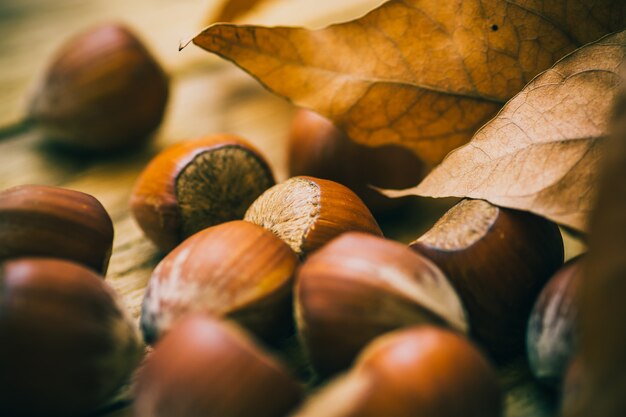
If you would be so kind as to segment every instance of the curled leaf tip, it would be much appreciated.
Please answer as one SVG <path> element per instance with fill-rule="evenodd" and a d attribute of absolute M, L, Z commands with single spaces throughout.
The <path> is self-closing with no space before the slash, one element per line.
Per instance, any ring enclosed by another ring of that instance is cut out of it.
<path fill-rule="evenodd" d="M 192 37 L 185 40 L 183 40 L 179 41 L 179 45 L 178 50 L 180 51 L 185 48 L 192 42 L 194 38 Z"/>

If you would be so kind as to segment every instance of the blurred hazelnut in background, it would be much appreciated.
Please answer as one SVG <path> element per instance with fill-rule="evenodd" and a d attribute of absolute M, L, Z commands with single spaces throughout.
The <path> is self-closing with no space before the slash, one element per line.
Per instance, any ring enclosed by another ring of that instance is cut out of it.
<path fill-rule="evenodd" d="M 380 215 L 407 203 L 408 198 L 395 199 L 386 197 L 370 187 L 370 185 L 382 188 L 401 189 L 413 186 L 420 182 L 426 173 L 426 167 L 413 152 L 407 149 L 391 145 L 374 148 L 355 143 L 328 119 L 312 111 L 300 108 L 296 113 L 292 122 L 288 139 L 288 166 L 290 176 L 306 175 L 336 181 L 346 186 L 355 192 L 375 215 Z"/>

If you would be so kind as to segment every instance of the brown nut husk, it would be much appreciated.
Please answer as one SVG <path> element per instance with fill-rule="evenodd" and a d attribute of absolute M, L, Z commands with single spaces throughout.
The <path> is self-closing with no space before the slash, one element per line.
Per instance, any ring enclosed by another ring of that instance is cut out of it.
<path fill-rule="evenodd" d="M 0 259 L 4 259 L 28 256 L 38 256 L 68 259 L 85 265 L 101 273 L 106 273 L 111 254 L 114 232 L 111 218 L 97 199 L 88 194 L 58 187 L 34 185 L 23 185 L 0 191 Z"/>
<path fill-rule="evenodd" d="M 414 250 L 430 259 L 439 266 L 458 292 L 467 310 L 472 332 L 496 358 L 503 359 L 523 352 L 527 320 L 534 302 L 543 286 L 563 263 L 564 251 L 562 238 L 557 225 L 543 218 L 529 213 L 497 207 L 485 201 L 466 199 L 454 206 L 426 233 L 410 245 Z"/>
<path fill-rule="evenodd" d="M 50 65 L 33 97 L 28 114 L 49 140 L 78 150 L 93 152 L 118 150 L 137 146 L 146 141 L 162 120 L 168 96 L 168 78 L 155 59 L 136 36 L 125 26 L 114 23 L 95 27 L 67 41 L 59 51 Z"/>
<path fill-rule="evenodd" d="M 502 415 L 502 396 L 495 371 L 481 353 L 468 341 L 461 336 L 449 331 L 429 326 L 421 326 L 397 331 L 382 336 L 371 343 L 359 357 L 355 366 L 347 375 L 334 381 L 318 394 L 311 397 L 299 411 L 290 417 L 416 417 L 498 417 Z"/>
<path fill-rule="evenodd" d="M 299 402 L 302 394 L 300 386 L 281 364 L 257 347 L 247 334 L 233 325 L 203 316 L 193 315 L 178 322 L 156 347 L 139 374 L 134 405 L 136 415 L 143 417 L 171 417 L 175 416 L 196 417 L 282 417 Z"/>
<path fill-rule="evenodd" d="M 0 364 L 0 415 L 10 417 L 72 417 L 91 412 L 112 396 L 121 385 L 127 381 L 143 352 L 136 327 L 127 315 L 112 289 L 96 274 L 89 269 L 68 261 L 43 258 L 23 258 L 0 263 Z"/>
<path fill-rule="evenodd" d="M 205 229 L 186 240 L 162 260 L 152 274 L 143 303 L 141 321 L 141 326 L 145 339 L 150 343 L 154 342 L 171 328 L 176 320 L 191 312 L 201 312 L 212 316 L 232 318 L 267 341 L 271 341 L 290 332 L 292 328 L 292 286 L 295 269 L 298 263 L 297 257 L 287 245 L 267 230 L 246 221 L 233 221 Z"/>
<path fill-rule="evenodd" d="M 382 236 L 379 226 L 369 210 L 356 194 L 346 187 L 336 182 L 317 178 L 303 176 L 292 178 L 265 191 L 250 207 L 244 216 L 244 220 L 257 224 L 271 231 L 287 243 L 300 257 L 304 257 L 318 249 L 335 237 L 347 231 L 360 231 Z"/>
<path fill-rule="evenodd" d="M 436 324 L 449 327 L 462 332 L 468 332 L 467 319 L 459 297 L 438 267 L 402 244 L 364 233 L 348 232 L 336 238 L 306 260 L 298 272 L 295 294 L 296 322 L 305 348 L 315 369 L 324 376 L 348 368 L 361 349 L 374 338 L 388 331 L 417 324 Z"/>
<path fill-rule="evenodd" d="M 163 252 L 168 252 L 186 238 L 207 227 L 233 220 L 242 219 L 246 210 L 259 195 L 275 184 L 272 172 L 267 162 L 253 146 L 238 136 L 225 134 L 215 134 L 196 140 L 180 142 L 168 148 L 155 157 L 145 169 L 137 181 L 131 196 L 131 209 L 133 216 L 144 232 Z"/>
<path fill-rule="evenodd" d="M 427 170 L 425 165 L 412 151 L 398 146 L 390 145 L 379 147 L 369 147 L 352 141 L 328 119 L 310 110 L 300 108 L 294 116 L 288 136 L 288 164 L 290 176 L 299 176 L 304 175 L 331 180 L 343 184 L 355 192 L 375 215 L 387 213 L 409 202 L 408 198 L 389 198 L 371 188 L 371 185 L 382 188 L 404 189 L 415 185 L 423 178 Z"/>

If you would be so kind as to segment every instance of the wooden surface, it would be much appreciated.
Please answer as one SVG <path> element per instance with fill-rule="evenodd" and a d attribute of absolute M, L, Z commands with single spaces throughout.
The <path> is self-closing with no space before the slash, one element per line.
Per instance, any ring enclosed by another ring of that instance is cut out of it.
<path fill-rule="evenodd" d="M 123 21 L 136 31 L 156 54 L 172 77 L 172 92 L 165 121 L 150 145 L 134 153 L 105 158 L 89 158 L 69 155 L 44 145 L 36 132 L 10 132 L 0 142 L 0 189 L 27 183 L 57 185 L 84 191 L 97 197 L 113 217 L 115 225 L 114 251 L 106 279 L 123 297 L 133 316 L 137 318 L 146 282 L 160 257 L 154 246 L 145 239 L 129 214 L 127 207 L 130 190 L 141 169 L 158 150 L 179 140 L 217 132 L 227 132 L 239 134 L 256 144 L 272 163 L 278 179 L 286 179 L 284 144 L 287 129 L 293 110 L 289 104 L 260 88 L 253 79 L 231 65 L 192 46 L 178 53 L 178 44 L 201 28 L 213 4 L 196 0 L 0 0 L 0 130 L 19 121 L 23 116 L 30 92 L 54 51 L 68 37 L 96 23 L 108 21 Z M 503 367 L 501 372 L 503 385 L 507 391 L 507 417 L 539 417 L 553 415 L 554 401 L 551 395 L 534 385 L 522 360 Z M 277 1 L 273 8 L 258 13 L 259 22 L 288 23 L 290 15 L 294 23 L 307 22 L 314 26 L 360 14 L 377 1 L 350 0 L 343 3 L 325 0 L 317 3 L 315 10 L 304 10 L 284 1 Z M 387 236 L 406 242 L 416 237 L 429 226 L 446 207 L 446 203 L 419 200 L 408 210 L 382 224 Z M 128 406 L 122 406 L 101 415 L 127 417 L 133 415 Z M 568 240 L 568 257 L 580 251 L 580 244 Z"/>

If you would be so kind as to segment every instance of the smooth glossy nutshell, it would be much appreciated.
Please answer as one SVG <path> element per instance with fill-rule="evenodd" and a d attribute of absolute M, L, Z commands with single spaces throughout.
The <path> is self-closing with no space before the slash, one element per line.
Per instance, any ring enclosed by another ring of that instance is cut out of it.
<path fill-rule="evenodd" d="M 46 258 L 23 258 L 16 260 L 3 261 L 0 268 L 0 415 L 11 417 L 70 417 L 84 415 L 103 405 L 127 380 L 140 359 L 143 349 L 135 325 L 127 315 L 114 292 L 99 275 L 87 268 L 69 261 Z"/>
<path fill-rule="evenodd" d="M 312 396 L 298 412 L 291 417 L 416 417 L 499 417 L 502 413 L 502 396 L 495 371 L 488 361 L 467 339 L 453 332 L 430 326 L 418 326 L 389 333 L 374 340 L 363 352 L 350 372 L 331 383 L 318 394 Z"/>
<path fill-rule="evenodd" d="M 298 261 L 297 257 L 285 243 L 262 227 L 243 221 L 233 221 L 205 229 L 186 240 L 163 259 L 155 269 L 149 282 L 142 308 L 141 325 L 146 341 L 153 343 L 170 329 L 176 320 L 191 312 L 200 312 L 214 316 L 231 318 L 268 341 L 292 331 L 291 307 L 293 278 Z"/>
<path fill-rule="evenodd" d="M 426 167 L 412 151 L 398 146 L 390 145 L 379 147 L 371 147 L 353 142 L 327 118 L 307 109 L 300 109 L 296 113 L 292 122 L 288 138 L 288 164 L 290 176 L 306 175 L 336 181 L 353 190 L 374 214 L 384 213 L 398 207 L 408 200 L 404 198 L 389 198 L 372 189 L 370 185 L 385 188 L 403 189 L 416 185 L 426 172 Z"/>
<path fill-rule="evenodd" d="M 526 342 L 528 359 L 531 371 L 536 378 L 548 385 L 558 388 L 576 351 L 576 339 L 578 308 L 577 293 L 583 270 L 583 258 L 578 257 L 571 260 L 558 270 L 543 289 L 532 310 L 528 324 Z"/>
<path fill-rule="evenodd" d="M 436 324 L 464 332 L 468 331 L 467 318 L 459 297 L 440 269 L 431 262 L 402 244 L 360 232 L 348 232 L 333 240 L 306 260 L 298 271 L 295 298 L 296 321 L 303 344 L 316 370 L 322 374 L 330 374 L 348 368 L 361 349 L 374 338 L 388 331 L 417 324 Z"/>
<path fill-rule="evenodd" d="M 168 78 L 158 63 L 134 33 L 122 25 L 113 22 L 92 28 L 67 41 L 57 53 L 33 96 L 29 110 L 29 116 L 43 132 L 48 140 L 79 150 L 92 152 L 113 151 L 137 146 L 146 141 L 162 121 L 169 92 Z"/>
<path fill-rule="evenodd" d="M 3 190 L 0 194 L 0 259 L 6 259 L 27 256 L 41 256 L 68 259 L 82 264 L 102 273 L 106 272 L 111 254 L 114 233 L 112 220 L 100 202 L 92 196 L 78 191 L 57 187 L 36 185 L 23 185 Z"/>
<path fill-rule="evenodd" d="M 193 315 L 178 322 L 158 345 L 139 374 L 134 405 L 136 415 L 143 417 L 171 417 L 175 416 L 196 417 L 283 417 L 299 402 L 302 394 L 298 383 L 281 364 L 259 348 L 247 334 L 232 324 L 203 316 Z"/>
<path fill-rule="evenodd" d="M 529 213 L 497 207 L 485 201 L 465 199 L 451 208 L 433 227 L 417 240 L 410 244 L 411 248 L 430 259 L 439 266 L 458 292 L 468 312 L 471 331 L 491 353 L 500 358 L 505 358 L 523 352 L 526 324 L 531 308 L 542 287 L 563 263 L 564 251 L 562 238 L 557 225 L 543 218 Z"/>
<path fill-rule="evenodd" d="M 133 216 L 144 232 L 163 252 L 167 252 L 191 235 L 207 227 L 243 218 L 245 212 L 256 198 L 275 183 L 272 172 L 267 162 L 254 147 L 238 136 L 223 134 L 216 134 L 199 139 L 181 142 L 168 148 L 155 157 L 144 170 L 136 183 L 131 198 L 131 209 Z"/>
<path fill-rule="evenodd" d="M 318 249 L 335 237 L 347 231 L 360 231 L 381 236 L 382 233 L 376 221 L 369 210 L 356 194 L 346 187 L 336 182 L 312 177 L 301 176 L 292 178 L 269 189 L 256 199 L 246 212 L 244 219 L 270 230 L 288 244 L 300 257 L 304 257 Z"/>

